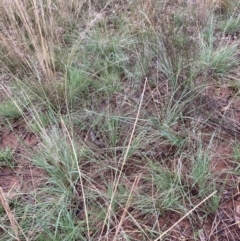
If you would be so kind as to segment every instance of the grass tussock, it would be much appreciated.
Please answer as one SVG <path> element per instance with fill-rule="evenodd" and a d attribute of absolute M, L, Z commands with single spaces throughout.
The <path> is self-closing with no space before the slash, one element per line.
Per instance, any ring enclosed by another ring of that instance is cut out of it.
<path fill-rule="evenodd" d="M 214 237 L 215 217 L 230 177 L 239 174 L 239 154 L 237 117 L 234 113 L 234 103 L 238 101 L 239 86 L 238 82 L 239 62 L 239 4 L 226 1 L 114 1 L 71 1 L 67 3 L 60 0 L 49 1 L 23 0 L 3 0 L 0 4 L 0 78 L 1 82 L 0 95 L 1 140 L 0 167 L 7 167 L 38 171 L 31 174 L 33 184 L 27 184 L 24 174 L 18 176 L 21 182 L 8 201 L 17 224 L 18 236 L 15 228 L 9 221 L 6 210 L 1 209 L 0 240 L 178 240 L 179 233 L 190 240 L 199 240 L 203 228 L 209 237 Z M 233 151 L 228 159 L 226 175 L 217 172 L 218 162 L 224 158 L 215 154 L 218 146 L 225 138 L 234 142 Z M 176 227 L 182 221 L 188 228 L 185 233 Z M 15 145 L 7 138 L 17 135 Z M 220 92 L 223 85 L 227 91 Z M 208 227 L 204 227 L 204 221 L 208 222 Z"/>

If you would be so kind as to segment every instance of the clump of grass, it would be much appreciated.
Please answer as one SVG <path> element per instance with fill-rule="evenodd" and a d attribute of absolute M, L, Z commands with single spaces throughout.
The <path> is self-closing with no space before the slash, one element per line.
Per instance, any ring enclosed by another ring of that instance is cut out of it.
<path fill-rule="evenodd" d="M 231 17 L 224 21 L 221 25 L 221 30 L 222 30 L 224 34 L 229 34 L 233 35 L 234 34 L 239 33 L 240 27 L 239 28 L 240 21 L 240 17 L 231 16 Z"/>
<path fill-rule="evenodd" d="M 14 160 L 13 151 L 8 148 L 5 149 L 0 151 L 0 167 L 9 167 L 13 168 L 16 164 L 16 162 Z"/>
<path fill-rule="evenodd" d="M 200 152 L 196 155 L 196 159 L 193 160 L 192 166 L 192 171 L 191 176 L 193 180 L 192 181 L 192 187 L 197 186 L 199 190 L 199 192 L 198 194 L 200 197 L 205 196 L 205 192 L 208 192 L 207 187 L 209 186 L 208 181 L 212 179 L 210 173 L 210 166 L 211 160 L 208 153 L 205 151 L 201 149 L 200 148 Z"/>
<path fill-rule="evenodd" d="M 201 56 L 201 61 L 203 64 L 204 74 L 209 75 L 214 77 L 223 76 L 230 74 L 232 70 L 238 66 L 238 59 L 236 55 L 237 46 L 232 46 L 224 45 L 226 46 L 222 46 L 215 50 L 214 51 L 211 47 L 205 46 Z"/>
<path fill-rule="evenodd" d="M 214 19 L 212 18 L 210 26 L 205 31 L 205 36 L 202 36 L 201 48 L 200 55 L 200 71 L 206 76 L 219 77 L 228 75 L 235 70 L 238 65 L 238 59 L 236 54 L 237 52 L 237 45 L 234 44 L 230 45 L 227 43 L 222 43 L 215 45 L 216 41 L 217 41 L 214 36 Z"/>
<path fill-rule="evenodd" d="M 22 117 L 22 110 L 17 106 L 16 105 L 12 100 L 7 100 L 3 102 L 0 105 L 0 115 L 2 118 L 11 119 L 17 119 L 21 117 Z"/>

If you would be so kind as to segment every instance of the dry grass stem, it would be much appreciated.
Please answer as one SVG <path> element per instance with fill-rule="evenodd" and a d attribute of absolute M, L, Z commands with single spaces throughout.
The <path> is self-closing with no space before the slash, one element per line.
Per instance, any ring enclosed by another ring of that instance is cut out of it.
<path fill-rule="evenodd" d="M 15 238 L 19 241 L 20 241 L 18 228 L 19 226 L 12 213 L 8 203 L 6 199 L 5 195 L 1 187 L 0 188 L 0 197 L 1 203 L 8 217 L 11 224 L 13 230 L 15 234 Z"/>
<path fill-rule="evenodd" d="M 177 225 L 188 216 L 195 210 L 210 198 L 218 192 L 216 191 L 215 191 L 212 193 L 203 200 L 188 212 L 181 218 L 176 222 L 171 227 L 165 231 L 156 239 L 153 241 L 157 241 L 160 240 L 168 233 Z"/>

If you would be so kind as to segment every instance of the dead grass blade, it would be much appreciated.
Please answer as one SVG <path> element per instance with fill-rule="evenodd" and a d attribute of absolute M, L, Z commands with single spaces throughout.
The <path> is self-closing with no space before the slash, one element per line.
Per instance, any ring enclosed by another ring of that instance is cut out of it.
<path fill-rule="evenodd" d="M 137 123 L 139 118 L 140 112 L 142 106 L 144 94 L 146 89 L 146 85 L 148 80 L 146 76 L 143 89 L 140 100 L 140 102 L 136 118 L 135 119 L 135 120 L 131 134 L 126 151 L 124 157 L 120 172 L 119 173 L 115 186 L 113 192 L 111 199 L 104 222 L 101 232 L 100 237 L 102 237 L 103 232 L 105 224 L 111 211 L 111 208 L 114 197 L 116 193 L 119 182 L 120 182 L 121 174 L 125 165 L 127 158 L 131 145 L 135 131 Z"/>
<path fill-rule="evenodd" d="M 137 187 L 138 184 L 141 178 L 141 174 L 137 176 L 136 176 L 133 183 L 128 199 L 126 205 L 125 205 L 123 213 L 120 220 L 119 224 L 115 233 L 115 235 L 113 239 L 114 241 L 117 240 L 117 236 L 122 226 L 122 224 L 128 211 L 127 211 L 129 207 L 132 195 L 134 188 Z"/>
<path fill-rule="evenodd" d="M 7 215 L 9 219 L 13 230 L 15 234 L 15 238 L 19 241 L 20 241 L 18 228 L 19 226 L 12 213 L 8 203 L 1 187 L 0 188 L 0 199 L 3 207 L 6 212 Z"/>

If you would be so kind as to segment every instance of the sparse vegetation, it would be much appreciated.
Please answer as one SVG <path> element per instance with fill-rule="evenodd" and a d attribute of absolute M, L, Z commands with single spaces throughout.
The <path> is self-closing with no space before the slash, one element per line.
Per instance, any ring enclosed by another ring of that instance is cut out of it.
<path fill-rule="evenodd" d="M 239 166 L 239 146 L 235 144 L 240 136 L 238 107 L 239 99 L 239 22 L 240 5 L 238 0 L 200 1 L 145 1 L 139 0 L 79 1 L 48 0 L 44 1 L 28 0 L 3 0 L 0 4 L 0 79 L 1 83 L 0 94 L 1 141 L 0 162 L 8 167 L 13 159 L 19 181 L 17 188 L 5 188 L 11 195 L 6 197 L 12 213 L 1 207 L 0 240 L 130 240 L 219 240 L 223 237 L 228 240 L 236 240 L 239 236 L 238 225 L 228 225 L 229 216 L 234 217 L 235 207 L 223 217 L 218 212 L 227 203 L 226 198 L 234 203 L 235 194 L 239 194 L 238 184 Z M 0 182 L 3 189 L 4 181 L 0 175 Z"/>

